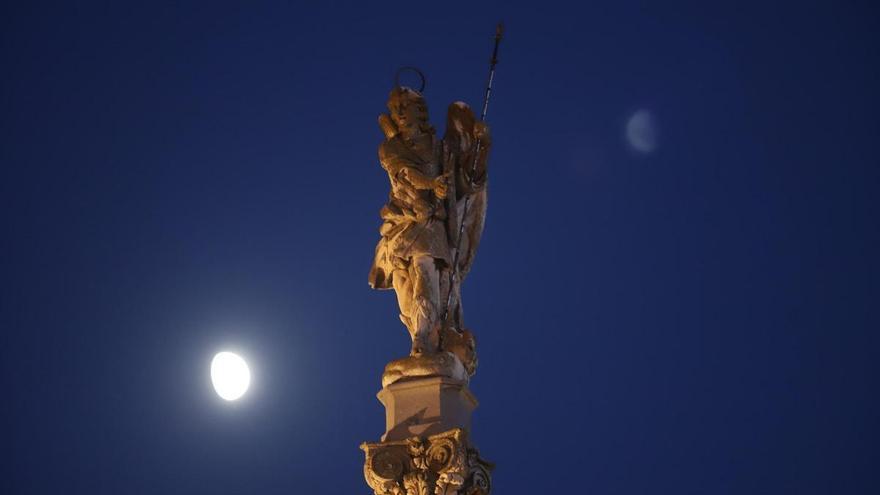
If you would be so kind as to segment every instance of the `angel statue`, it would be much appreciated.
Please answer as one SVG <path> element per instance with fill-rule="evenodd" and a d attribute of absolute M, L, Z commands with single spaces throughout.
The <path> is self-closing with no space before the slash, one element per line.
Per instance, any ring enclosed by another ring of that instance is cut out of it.
<path fill-rule="evenodd" d="M 385 137 L 378 150 L 380 164 L 388 174 L 391 186 L 388 203 L 381 209 L 382 226 L 369 279 L 371 287 L 378 289 L 394 289 L 399 304 L 400 318 L 412 338 L 411 356 L 389 363 L 383 376 L 383 386 L 405 377 L 438 375 L 467 380 L 475 371 L 477 362 L 473 335 L 464 325 L 461 300 L 461 284 L 471 267 L 484 225 L 486 204 L 487 157 L 491 145 L 488 127 L 476 118 L 468 105 L 458 101 L 449 106 L 445 136 L 439 141 L 429 121 L 426 102 L 420 91 L 398 85 L 391 91 L 387 104 L 389 113 L 380 115 L 379 123 Z"/>

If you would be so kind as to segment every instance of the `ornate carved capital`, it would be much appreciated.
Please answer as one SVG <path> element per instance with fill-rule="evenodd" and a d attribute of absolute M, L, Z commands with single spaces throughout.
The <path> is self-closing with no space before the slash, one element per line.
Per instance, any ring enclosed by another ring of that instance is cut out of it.
<path fill-rule="evenodd" d="M 488 495 L 491 487 L 490 472 L 493 466 L 479 456 L 477 449 L 470 446 L 464 430 L 456 428 L 427 438 L 413 437 L 406 440 L 362 444 L 361 448 L 366 454 L 364 469 L 365 479 L 376 495 Z"/>

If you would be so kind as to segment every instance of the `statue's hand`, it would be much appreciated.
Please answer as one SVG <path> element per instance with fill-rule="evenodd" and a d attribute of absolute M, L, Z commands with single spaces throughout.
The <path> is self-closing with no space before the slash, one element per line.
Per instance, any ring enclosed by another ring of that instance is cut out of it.
<path fill-rule="evenodd" d="M 445 199 L 448 193 L 449 182 L 451 175 L 451 171 L 439 176 L 433 180 L 433 189 L 436 196 L 441 199 Z"/>
<path fill-rule="evenodd" d="M 485 147 L 489 144 L 491 139 L 488 125 L 483 122 L 477 121 L 474 125 L 474 137 L 481 142 L 481 145 Z"/>

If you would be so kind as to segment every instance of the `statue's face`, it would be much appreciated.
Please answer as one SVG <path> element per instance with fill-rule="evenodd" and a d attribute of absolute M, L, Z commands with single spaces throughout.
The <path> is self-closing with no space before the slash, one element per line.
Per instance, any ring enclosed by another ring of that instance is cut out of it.
<path fill-rule="evenodd" d="M 399 131 L 407 137 L 415 135 L 422 132 L 426 132 L 429 129 L 427 109 L 423 99 L 413 97 L 398 93 L 394 93 L 389 101 L 389 108 L 392 119 Z"/>

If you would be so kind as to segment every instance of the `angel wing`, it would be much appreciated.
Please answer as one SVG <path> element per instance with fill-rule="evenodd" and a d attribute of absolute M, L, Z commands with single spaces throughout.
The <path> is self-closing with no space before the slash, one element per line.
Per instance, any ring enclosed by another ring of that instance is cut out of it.
<path fill-rule="evenodd" d="M 486 208 L 486 197 L 487 161 L 490 144 L 486 132 L 480 133 L 480 126 L 469 106 L 462 102 L 454 102 L 448 108 L 446 132 L 443 139 L 443 163 L 444 173 L 450 173 L 453 178 L 447 197 L 447 231 L 451 246 L 458 249 L 458 278 L 461 282 L 470 269 L 479 243 L 485 222 Z M 478 140 L 477 135 L 486 134 L 483 138 Z"/>

